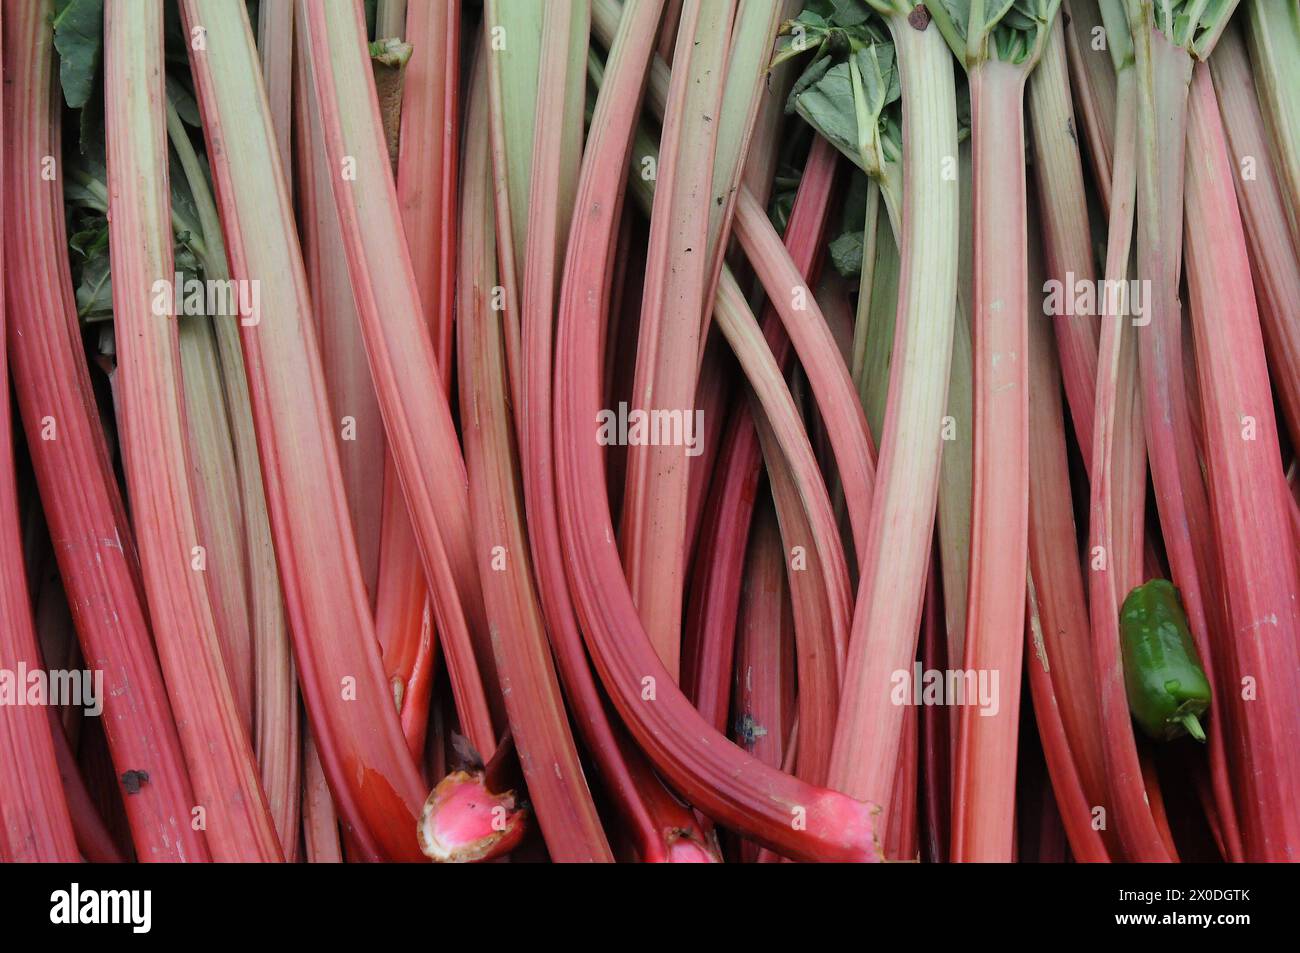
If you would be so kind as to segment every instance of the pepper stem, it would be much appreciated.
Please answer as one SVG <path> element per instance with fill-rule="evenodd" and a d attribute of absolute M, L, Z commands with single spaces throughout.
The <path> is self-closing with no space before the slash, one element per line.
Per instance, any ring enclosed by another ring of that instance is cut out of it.
<path fill-rule="evenodd" d="M 1192 713 L 1187 713 L 1179 718 L 1189 735 L 1201 743 L 1205 743 L 1206 737 L 1202 727 L 1199 722 L 1196 715 Z"/>

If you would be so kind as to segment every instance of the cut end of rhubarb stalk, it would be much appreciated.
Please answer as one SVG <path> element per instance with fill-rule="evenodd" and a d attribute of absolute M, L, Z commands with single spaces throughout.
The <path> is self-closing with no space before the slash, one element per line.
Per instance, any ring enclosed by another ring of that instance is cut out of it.
<path fill-rule="evenodd" d="M 427 800 L 417 830 L 421 851 L 436 863 L 469 863 L 490 860 L 505 854 L 518 845 L 525 831 L 526 810 L 513 790 L 496 794 L 488 789 L 482 772 L 455 771 L 439 782 Z"/>

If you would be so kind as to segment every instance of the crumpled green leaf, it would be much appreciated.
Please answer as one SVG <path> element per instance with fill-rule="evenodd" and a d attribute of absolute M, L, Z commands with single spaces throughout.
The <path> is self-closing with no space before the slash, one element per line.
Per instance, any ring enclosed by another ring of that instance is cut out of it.
<path fill-rule="evenodd" d="M 860 164 L 855 103 L 848 63 L 844 62 L 831 67 L 815 82 L 797 94 L 791 93 L 795 111 L 838 149 L 852 160 Z"/>
<path fill-rule="evenodd" d="M 60 82 L 65 100 L 70 108 L 80 109 L 90 100 L 100 65 L 103 41 L 104 0 L 56 0 L 55 14 L 53 22 L 54 44 L 60 59 Z"/>
<path fill-rule="evenodd" d="M 1060 5 L 1060 0 L 986 0 L 977 23 L 972 20 L 971 0 L 926 0 L 926 5 L 949 46 L 967 69 L 973 66 L 977 60 L 987 56 L 1017 65 L 1027 62 L 1037 55 L 1046 36 L 1047 30 Z"/>

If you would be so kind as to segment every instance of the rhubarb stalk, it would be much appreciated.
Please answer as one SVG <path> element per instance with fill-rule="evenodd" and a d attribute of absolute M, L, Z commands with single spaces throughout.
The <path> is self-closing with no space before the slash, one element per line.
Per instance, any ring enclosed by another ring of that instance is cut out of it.
<path fill-rule="evenodd" d="M 119 351 L 125 463 L 142 559 L 143 579 L 159 653 L 188 760 L 197 802 L 194 818 L 206 832 L 214 860 L 275 861 L 282 856 L 247 734 L 242 730 L 222 656 L 215 619 L 196 550 L 198 537 L 189 470 L 177 336 L 168 293 L 161 314 L 156 306 L 160 288 L 170 289 L 174 274 L 168 193 L 161 5 L 113 1 L 105 8 L 106 118 L 114 311 Z"/>
<path fill-rule="evenodd" d="M 904 113 L 900 280 L 889 391 L 881 437 L 880 481 L 870 516 L 844 683 L 843 703 L 836 729 L 829 778 L 832 787 L 871 802 L 896 806 L 893 789 L 905 720 L 903 708 L 892 702 L 891 680 L 894 672 L 909 669 L 916 653 L 927 564 L 931 547 L 956 298 L 958 189 L 955 176 L 944 178 L 940 170 L 957 159 L 954 71 L 941 34 L 922 8 L 910 11 L 889 4 L 888 19 L 898 58 Z"/>
<path fill-rule="evenodd" d="M 536 815 L 552 859 L 557 862 L 609 862 L 613 859 L 588 789 L 567 720 L 533 580 L 510 408 L 510 384 L 506 367 L 504 314 L 492 305 L 498 273 L 491 210 L 492 197 L 485 75 L 479 70 L 470 100 L 464 172 L 459 288 L 461 404 L 469 410 L 463 422 L 475 538 L 480 564 L 491 567 L 483 576 L 484 597 L 513 738 Z"/>
<path fill-rule="evenodd" d="M 342 4 L 301 4 L 300 15 L 312 49 L 313 79 L 334 180 L 332 189 L 341 225 L 350 277 L 385 427 L 433 594 L 436 614 L 462 720 L 468 736 L 486 757 L 495 747 L 489 701 L 501 696 L 484 692 L 484 680 L 495 686 L 495 669 L 471 540 L 465 472 L 450 407 L 439 384 L 441 377 L 422 318 L 423 312 L 406 242 L 374 95 L 360 8 Z M 361 181 L 371 190 L 362 197 Z"/>
<path fill-rule="evenodd" d="M 10 365 L 54 550 L 84 656 L 104 672 L 104 727 L 117 775 L 147 764 L 151 783 L 123 800 L 139 860 L 207 860 L 205 837 L 187 822 L 194 795 L 154 649 L 141 595 L 135 548 L 92 394 L 68 266 L 62 176 L 50 182 L 40 173 L 43 156 L 62 154 L 51 101 L 53 53 L 51 30 L 52 3 L 5 3 L 6 72 L 12 80 L 5 88 L 6 192 L 14 200 L 5 204 L 5 289 L 10 327 Z M 57 440 L 39 439 L 50 420 L 57 425 Z M 92 546 L 78 545 L 77 540 L 95 540 Z"/>
<path fill-rule="evenodd" d="M 700 188 L 711 180 L 727 44 L 734 7 L 732 0 L 684 0 L 674 61 L 677 65 L 669 91 L 651 224 L 632 407 L 647 416 L 678 417 L 694 428 L 699 344 L 708 284 L 707 236 L 711 202 Z M 658 445 L 629 445 L 627 479 L 622 518 L 622 545 L 631 592 L 657 652 L 675 682 L 679 676 L 682 608 L 686 564 L 686 524 L 688 481 L 692 461 L 679 441 L 668 440 Z"/>
<path fill-rule="evenodd" d="M 939 28 L 969 74 L 972 116 L 974 253 L 973 267 L 974 467 L 969 594 L 963 666 L 970 671 L 996 673 L 1000 686 L 1000 710 L 991 716 L 968 704 L 960 710 L 953 793 L 953 856 L 954 861 L 1011 860 L 1013 853 L 1014 789 L 1025 610 L 1028 515 L 1028 298 L 1023 113 L 1024 88 L 1049 34 L 1060 0 L 1035 0 L 1010 12 L 1010 5 L 987 15 L 982 4 L 972 4 L 967 21 L 955 21 L 941 1 L 927 4 Z"/>
<path fill-rule="evenodd" d="M 695 712 L 655 653 L 621 572 L 609 509 L 602 485 L 600 448 L 595 439 L 601 362 L 598 346 L 608 304 L 612 238 L 615 232 L 639 98 L 652 50 L 653 28 L 662 10 L 662 0 L 632 0 L 625 8 L 611 52 L 609 70 L 599 96 L 583 164 L 559 310 L 557 422 L 558 490 L 562 528 L 571 553 L 571 588 L 593 660 L 618 711 L 655 764 L 694 805 L 712 817 L 781 852 L 805 859 L 877 859 L 871 806 L 799 782 L 758 762 L 725 740 Z"/>
<path fill-rule="evenodd" d="M 0 747 L 8 767 L 0 784 L 0 859 L 7 861 L 75 862 L 79 858 L 69 810 L 60 785 L 48 713 L 35 706 L 16 704 L 8 698 L 0 708 Z M 0 412 L 0 543 L 6 552 L 5 567 L 0 579 L 0 654 L 13 669 L 39 670 L 40 663 L 23 566 L 13 459 L 10 406 L 7 398 Z M 7 395 L 8 386 L 7 360 L 0 367 L 0 384 Z M 11 9 L 7 4 L 0 23 L 14 19 Z M 0 95 L 0 108 L 10 106 L 7 95 Z M 0 325 L 4 322 L 4 303 L 0 293 Z M 0 235 L 8 216 L 0 211 Z M 21 186 L 26 191 L 37 187 L 30 182 Z M 0 181 L 6 163 L 0 160 Z M 10 243 L 5 233 L 4 252 Z M 5 280 L 0 276 L 0 292 Z"/>
<path fill-rule="evenodd" d="M 207 0 L 187 0 L 183 7 L 187 31 L 205 42 L 190 51 L 232 274 L 239 281 L 259 281 L 261 310 L 241 320 L 241 335 L 273 534 L 303 692 L 318 750 L 337 810 L 361 856 L 420 859 L 414 828 L 427 791 L 409 755 L 383 675 L 345 496 L 303 268 L 275 139 L 258 74 L 257 60 L 244 7 Z"/>
<path fill-rule="evenodd" d="M 1237 775 L 1244 782 L 1242 825 L 1247 859 L 1258 861 L 1290 861 L 1300 852 L 1300 806 L 1294 796 L 1300 776 L 1300 714 L 1293 702 L 1300 665 L 1294 634 L 1300 627 L 1296 606 L 1297 574 L 1296 554 L 1288 523 L 1289 504 L 1245 239 L 1232 182 L 1234 175 L 1208 65 L 1195 67 L 1190 99 L 1187 150 L 1186 232 L 1189 287 L 1203 418 L 1209 488 L 1231 641 L 1220 657 L 1229 660 L 1220 697 L 1238 724 Z M 1234 688 L 1252 679 L 1256 694 L 1248 698 Z"/>

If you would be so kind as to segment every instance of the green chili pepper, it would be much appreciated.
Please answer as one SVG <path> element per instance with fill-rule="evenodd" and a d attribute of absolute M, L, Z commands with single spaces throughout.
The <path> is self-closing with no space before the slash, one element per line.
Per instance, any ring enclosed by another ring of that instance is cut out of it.
<path fill-rule="evenodd" d="M 1205 712 L 1211 703 L 1211 690 L 1190 632 L 1178 591 L 1169 580 L 1155 579 L 1133 589 L 1124 601 L 1120 615 L 1120 632 L 1127 696 L 1132 715 L 1147 735 L 1156 740 L 1170 740 L 1186 733 L 1204 743 L 1205 736 L 1197 716 Z"/>

